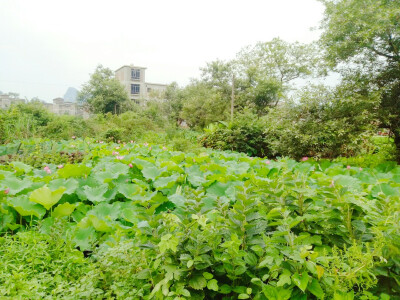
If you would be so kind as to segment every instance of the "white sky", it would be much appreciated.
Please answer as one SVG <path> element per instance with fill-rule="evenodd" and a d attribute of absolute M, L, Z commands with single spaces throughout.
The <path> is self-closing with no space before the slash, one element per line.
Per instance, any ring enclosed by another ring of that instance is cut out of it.
<path fill-rule="evenodd" d="M 309 42 L 318 38 L 318 31 L 310 31 L 310 27 L 317 27 L 322 17 L 323 5 L 315 0 L 249 0 L 245 1 L 227 0 L 159 0 L 125 1 L 121 0 L 105 1 L 71 0 L 67 1 L 55 0 L 0 0 L 0 92 L 15 92 L 29 99 L 36 97 L 48 101 L 64 95 L 68 87 L 80 88 L 82 84 L 89 80 L 89 75 L 99 63 L 114 70 L 124 65 L 133 63 L 137 65 L 146 67 L 146 82 L 169 83 L 176 80 L 180 86 L 188 84 L 190 78 L 199 77 L 199 68 L 216 58 L 224 60 L 232 59 L 242 47 L 261 41 L 268 41 L 275 37 L 290 41 Z"/>

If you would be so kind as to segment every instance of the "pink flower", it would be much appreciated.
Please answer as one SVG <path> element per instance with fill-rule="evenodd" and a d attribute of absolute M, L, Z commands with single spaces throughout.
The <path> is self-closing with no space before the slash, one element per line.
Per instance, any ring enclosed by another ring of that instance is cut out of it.
<path fill-rule="evenodd" d="M 116 156 L 116 159 L 121 160 L 125 157 L 123 156 Z"/>
<path fill-rule="evenodd" d="M 100 144 L 105 143 L 103 141 L 99 141 Z"/>
<path fill-rule="evenodd" d="M 8 189 L 4 190 L 4 194 L 8 194 L 10 190 L 10 188 L 6 188 Z"/>
<path fill-rule="evenodd" d="M 360 166 L 359 171 L 362 171 L 364 169 L 361 167 Z"/>
<path fill-rule="evenodd" d="M 305 157 L 302 157 L 301 161 L 307 161 L 309 159 L 306 155 Z"/>
<path fill-rule="evenodd" d="M 130 168 L 133 168 L 133 166 L 131 162 L 129 165 Z"/>
<path fill-rule="evenodd" d="M 58 169 L 61 169 L 65 166 L 62 165 L 58 165 Z"/>
<path fill-rule="evenodd" d="M 130 143 L 134 143 L 133 139 L 132 141 L 131 139 Z"/>
<path fill-rule="evenodd" d="M 76 139 L 76 136 L 72 136 L 72 139 Z"/>
<path fill-rule="evenodd" d="M 332 180 L 330 186 L 328 187 L 334 187 L 334 180 Z"/>
<path fill-rule="evenodd" d="M 269 165 L 271 163 L 268 159 L 267 161 L 266 159 L 265 164 Z"/>
<path fill-rule="evenodd" d="M 351 168 L 351 166 L 349 165 L 346 167 L 349 171 Z"/>
<path fill-rule="evenodd" d="M 194 158 L 193 160 L 194 164 L 196 161 Z"/>
<path fill-rule="evenodd" d="M 147 147 L 148 145 L 148 143 L 144 143 L 143 145 Z"/>
<path fill-rule="evenodd" d="M 119 149 L 120 149 L 119 145 L 118 147 L 114 148 L 118 150 Z"/>
<path fill-rule="evenodd" d="M 113 150 L 112 155 L 119 155 L 119 152 L 115 151 L 114 152 Z"/>
<path fill-rule="evenodd" d="M 119 140 L 117 141 L 118 145 L 121 141 Z"/>
<path fill-rule="evenodd" d="M 164 145 L 162 148 L 163 150 L 167 150 L 167 149 Z"/>
<path fill-rule="evenodd" d="M 152 149 L 152 147 L 149 147 L 150 152 Z"/>

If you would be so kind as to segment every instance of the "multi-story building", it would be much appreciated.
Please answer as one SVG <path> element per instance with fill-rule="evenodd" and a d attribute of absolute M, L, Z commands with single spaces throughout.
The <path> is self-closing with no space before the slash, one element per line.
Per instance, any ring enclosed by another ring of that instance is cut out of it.
<path fill-rule="evenodd" d="M 90 115 L 86 111 L 75 102 L 66 101 L 62 98 L 54 98 L 53 103 L 49 103 L 38 99 L 37 101 L 43 105 L 46 109 L 55 114 L 60 115 L 66 115 L 81 116 L 86 118 Z M 14 104 L 24 103 L 27 101 L 18 98 L 12 94 L 0 94 L 0 109 L 6 109 L 10 108 Z"/>
<path fill-rule="evenodd" d="M 146 68 L 132 65 L 126 65 L 121 67 L 115 71 L 115 76 L 121 83 L 125 88 L 130 98 L 139 104 L 139 99 L 150 99 L 156 95 L 162 94 L 168 86 L 164 84 L 150 83 L 145 82 L 145 74 Z"/>
<path fill-rule="evenodd" d="M 23 99 L 16 98 L 15 96 L 8 94 L 0 94 L 0 108 L 3 109 L 8 109 L 12 104 L 25 103 L 25 100 Z"/>
<path fill-rule="evenodd" d="M 87 112 L 80 107 L 76 102 L 72 102 L 66 101 L 62 98 L 55 98 L 54 100 L 53 98 L 53 103 L 46 103 L 45 106 L 52 112 L 58 115 L 64 115 L 83 116 L 84 118 L 88 117 L 88 116 Z"/>

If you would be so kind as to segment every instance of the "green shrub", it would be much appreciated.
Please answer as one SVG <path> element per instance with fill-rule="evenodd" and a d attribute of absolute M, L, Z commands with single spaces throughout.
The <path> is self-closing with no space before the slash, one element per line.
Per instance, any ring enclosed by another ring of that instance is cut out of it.
<path fill-rule="evenodd" d="M 270 144 L 265 129 L 265 123 L 255 115 L 248 112 L 247 113 L 236 116 L 234 121 L 230 123 L 224 123 L 222 122 L 210 125 L 205 131 L 204 135 L 200 137 L 203 146 L 215 149 L 224 150 L 229 150 L 243 152 L 251 156 L 259 156 L 257 157 L 271 156 Z"/>
<path fill-rule="evenodd" d="M 324 87 L 312 87 L 301 92 L 299 96 L 299 103 L 288 102 L 270 111 L 266 117 L 266 132 L 270 140 L 273 153 L 278 156 L 289 156 L 298 159 L 305 156 L 328 158 L 334 158 L 340 156 L 353 156 L 362 153 L 364 145 L 375 128 L 373 121 L 376 99 L 355 98 L 342 94 L 340 90 L 333 91 Z"/>
<path fill-rule="evenodd" d="M 48 122 L 46 126 L 41 128 L 40 132 L 41 136 L 49 138 L 56 140 L 65 139 L 65 140 L 69 139 L 73 136 L 78 137 L 84 137 L 93 135 L 93 131 L 89 129 L 86 123 L 83 119 L 79 117 L 69 116 L 58 116 L 53 118 L 50 122 Z"/>
<path fill-rule="evenodd" d="M 110 142 L 115 142 L 119 141 L 123 139 L 125 130 L 122 128 L 112 128 L 108 129 L 103 133 L 102 138 Z"/>

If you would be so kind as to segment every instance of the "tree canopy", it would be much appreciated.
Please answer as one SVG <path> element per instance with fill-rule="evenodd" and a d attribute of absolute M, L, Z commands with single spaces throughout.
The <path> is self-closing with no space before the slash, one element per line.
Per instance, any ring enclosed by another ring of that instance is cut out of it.
<path fill-rule="evenodd" d="M 320 42 L 325 52 L 325 57 L 332 67 L 342 73 L 343 79 L 355 93 L 370 94 L 380 92 L 379 120 L 382 126 L 390 129 L 394 137 L 400 158 L 400 37 L 400 2 L 393 0 L 367 0 L 363 1 L 355 0 L 320 0 L 326 7 L 323 21 L 320 27 L 323 31 Z"/>
<path fill-rule="evenodd" d="M 89 110 L 94 113 L 106 113 L 110 112 L 114 114 L 119 113 L 121 106 L 124 102 L 129 101 L 129 97 L 123 86 L 120 83 L 114 76 L 114 72 L 110 69 L 99 65 L 91 76 L 89 81 L 84 84 L 78 96 L 78 101 L 89 108 Z"/>

